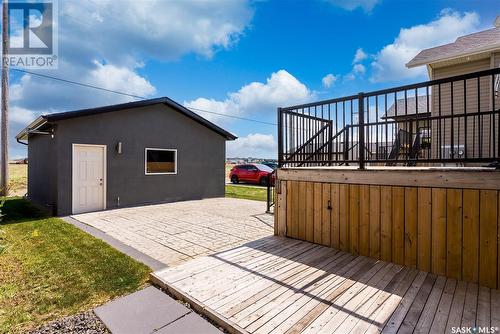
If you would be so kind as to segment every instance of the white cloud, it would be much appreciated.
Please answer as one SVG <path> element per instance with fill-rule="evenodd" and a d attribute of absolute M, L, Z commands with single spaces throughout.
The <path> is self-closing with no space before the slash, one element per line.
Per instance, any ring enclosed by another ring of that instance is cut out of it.
<path fill-rule="evenodd" d="M 222 101 L 201 97 L 191 101 L 185 101 L 184 105 L 189 108 L 194 108 L 203 109 L 220 113 L 239 116 L 250 113 L 256 113 L 275 112 L 275 107 L 289 105 L 307 102 L 313 99 L 314 95 L 307 87 L 296 78 L 285 70 L 281 70 L 272 73 L 265 83 L 259 82 L 253 82 L 245 85 L 236 92 L 229 93 L 227 98 Z M 211 115 L 211 119 L 219 119 L 219 117 Z"/>
<path fill-rule="evenodd" d="M 477 13 L 471 13 L 467 12 L 462 14 L 455 11 L 444 10 L 437 19 L 431 22 L 407 28 L 402 28 L 393 43 L 386 45 L 376 54 L 375 59 L 371 64 L 372 70 L 371 80 L 377 82 L 410 79 L 421 77 L 425 77 L 426 72 L 425 67 L 407 69 L 404 65 L 422 50 L 432 47 L 452 42 L 458 37 L 473 32 L 479 28 L 479 17 Z"/>
<path fill-rule="evenodd" d="M 358 63 L 366 59 L 368 56 L 363 50 L 362 48 L 358 48 L 356 51 L 353 61 L 353 64 Z"/>
<path fill-rule="evenodd" d="M 89 2 L 63 1 L 61 8 L 61 17 L 67 25 L 61 27 L 60 32 L 68 31 L 63 40 L 75 42 L 85 49 L 92 48 L 94 53 L 99 53 L 103 56 L 114 61 L 125 60 L 130 57 L 148 56 L 158 59 L 176 59 L 185 54 L 193 52 L 206 57 L 211 57 L 218 49 L 226 49 L 236 43 L 253 16 L 253 11 L 247 0 L 223 1 L 163 1 L 159 0 L 143 1 L 128 0 L 124 1 L 101 0 Z M 85 40 L 78 38 L 74 32 L 82 32 L 85 36 Z"/>
<path fill-rule="evenodd" d="M 42 113 L 84 108 L 116 103 L 128 102 L 135 99 L 130 97 L 78 86 L 70 84 L 64 84 L 57 81 L 41 78 L 25 73 L 18 82 L 12 84 L 10 90 L 11 102 L 13 106 L 29 110 L 36 116 Z M 139 75 L 135 69 L 108 64 L 94 62 L 93 66 L 86 71 L 63 64 L 61 69 L 65 69 L 66 76 L 63 78 L 70 78 L 79 82 L 91 84 L 100 87 L 139 96 L 149 97 L 156 92 L 155 87 L 145 78 Z"/>
<path fill-rule="evenodd" d="M 366 71 L 366 69 L 364 65 L 362 64 L 355 64 L 353 67 L 353 73 L 356 74 L 364 74 Z"/>
<path fill-rule="evenodd" d="M 380 0 L 326 0 L 332 4 L 342 8 L 346 10 L 350 11 L 354 10 L 358 8 L 362 8 L 365 12 L 371 12 L 371 11 Z"/>
<path fill-rule="evenodd" d="M 343 80 L 346 81 L 351 81 L 355 79 L 356 78 L 354 74 L 352 72 L 350 73 L 349 73 L 343 76 Z"/>
<path fill-rule="evenodd" d="M 226 155 L 228 157 L 248 157 L 271 158 L 275 159 L 277 156 L 277 143 L 272 134 L 268 134 L 254 133 L 255 134 L 250 134 L 244 137 L 239 138 L 234 141 L 227 142 L 226 146 L 227 150 Z"/>
<path fill-rule="evenodd" d="M 27 124 L 35 119 L 35 117 L 34 113 L 30 110 L 14 106 L 15 107 L 9 108 L 9 121 L 15 123 L 19 124 L 22 126 L 26 126 Z"/>
<path fill-rule="evenodd" d="M 322 79 L 322 83 L 324 87 L 329 88 L 333 85 L 335 84 L 335 83 L 338 79 L 338 75 L 335 75 L 330 73 L 323 77 Z"/>
<path fill-rule="evenodd" d="M 59 69 L 40 73 L 85 83 L 144 97 L 151 97 L 157 92 L 154 86 L 140 70 L 148 60 L 156 59 L 163 61 L 175 60 L 187 54 L 195 54 L 205 58 L 210 58 L 219 50 L 229 48 L 236 43 L 253 17 L 253 10 L 248 0 L 222 1 L 163 1 L 159 0 L 141 1 L 127 0 L 121 1 L 102 0 L 89 2 L 77 1 L 61 1 L 59 8 Z M 11 134 L 14 135 L 31 120 L 41 114 L 46 113 L 92 107 L 130 101 L 134 98 L 87 88 L 29 75 L 23 75 L 19 80 L 11 82 Z M 15 154 L 25 154 L 25 148 L 15 143 L 11 150 Z"/>
<path fill-rule="evenodd" d="M 137 74 L 135 71 L 125 67 L 121 67 L 109 64 L 102 64 L 96 61 L 95 62 L 96 68 L 90 71 L 88 77 L 89 82 L 95 83 L 99 86 L 107 89 L 125 92 L 130 92 L 134 95 L 143 96 L 148 96 L 153 95 L 156 91 L 155 87 L 146 79 Z"/>

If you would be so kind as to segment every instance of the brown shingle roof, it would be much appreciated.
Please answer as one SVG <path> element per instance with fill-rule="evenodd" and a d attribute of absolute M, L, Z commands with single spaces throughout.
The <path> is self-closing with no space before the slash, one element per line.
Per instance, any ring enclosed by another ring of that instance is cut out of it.
<path fill-rule="evenodd" d="M 493 49 L 500 49 L 500 27 L 494 27 L 494 28 L 487 30 L 467 35 L 457 38 L 455 42 L 448 44 L 423 50 L 405 65 L 409 68 L 419 66 L 453 58 L 470 55 L 476 53 L 489 51 Z"/>
<path fill-rule="evenodd" d="M 427 95 L 418 96 L 418 104 L 415 103 L 417 99 L 414 97 L 407 97 L 407 106 L 406 108 L 405 98 L 397 99 L 396 103 L 393 103 L 387 111 L 386 114 L 381 117 L 382 119 L 389 118 L 401 118 L 405 117 L 414 118 L 426 116 L 429 111 L 427 109 Z M 429 110 L 431 106 L 430 96 L 429 99 Z M 396 106 L 397 108 L 397 114 L 396 111 Z"/>

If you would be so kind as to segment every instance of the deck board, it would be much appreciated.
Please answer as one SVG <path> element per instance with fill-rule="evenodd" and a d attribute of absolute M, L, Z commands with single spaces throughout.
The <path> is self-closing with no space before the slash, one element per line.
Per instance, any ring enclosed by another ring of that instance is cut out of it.
<path fill-rule="evenodd" d="M 441 332 L 452 326 L 500 326 L 499 317 L 490 312 L 500 306 L 500 292 L 474 284 L 425 273 L 415 269 L 301 241 L 276 237 L 270 237 L 260 242 L 252 242 L 232 249 L 196 259 L 152 274 L 152 280 L 178 297 L 192 304 L 194 308 L 204 313 L 232 333 L 401 333 L 437 331 Z"/>

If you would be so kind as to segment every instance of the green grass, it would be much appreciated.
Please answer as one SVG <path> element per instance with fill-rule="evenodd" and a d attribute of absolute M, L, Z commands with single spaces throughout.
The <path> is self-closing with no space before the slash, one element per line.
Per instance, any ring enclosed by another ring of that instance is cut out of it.
<path fill-rule="evenodd" d="M 9 164 L 9 174 L 10 178 L 9 183 L 9 193 L 16 195 L 25 195 L 27 188 L 27 164 Z"/>
<path fill-rule="evenodd" d="M 146 284 L 150 268 L 117 251 L 108 245 L 58 218 L 47 217 L 25 200 L 18 198 L 8 198 L 2 210 L 6 215 L 0 226 L 0 333 L 13 333 L 22 332 L 57 318 L 88 310 L 113 298 L 138 290 Z"/>
<path fill-rule="evenodd" d="M 226 197 L 246 199 L 262 201 L 267 201 L 267 187 L 249 186 L 242 186 L 226 185 L 225 191 Z"/>

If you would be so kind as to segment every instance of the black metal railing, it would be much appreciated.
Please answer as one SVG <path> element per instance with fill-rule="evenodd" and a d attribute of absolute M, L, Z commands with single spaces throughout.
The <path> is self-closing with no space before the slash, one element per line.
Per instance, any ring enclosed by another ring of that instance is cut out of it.
<path fill-rule="evenodd" d="M 450 164 L 455 165 L 481 165 L 498 162 L 500 158 L 500 107 L 499 86 L 500 68 L 451 77 L 323 101 L 278 109 L 278 161 L 280 167 L 356 165 L 363 169 L 365 165 L 401 165 L 405 166 Z"/>

